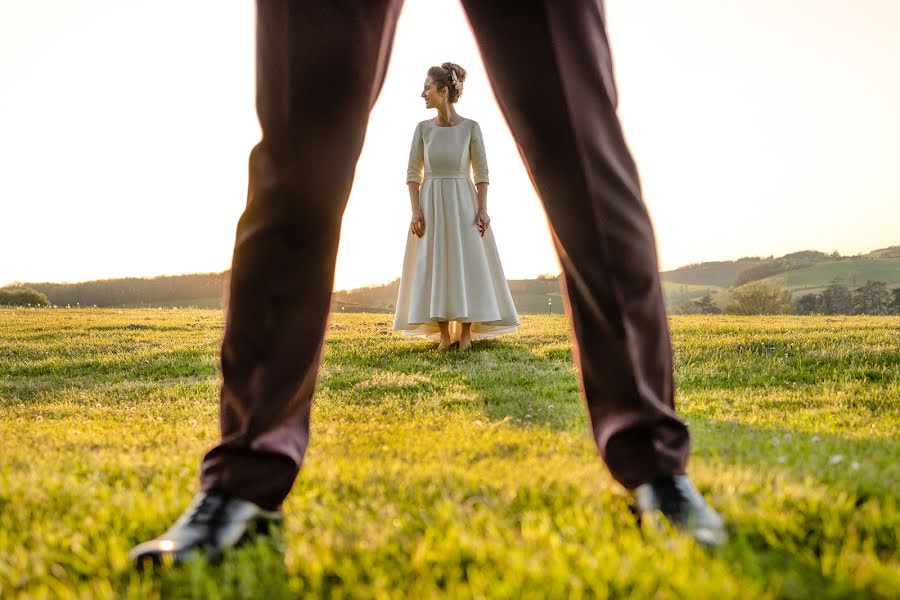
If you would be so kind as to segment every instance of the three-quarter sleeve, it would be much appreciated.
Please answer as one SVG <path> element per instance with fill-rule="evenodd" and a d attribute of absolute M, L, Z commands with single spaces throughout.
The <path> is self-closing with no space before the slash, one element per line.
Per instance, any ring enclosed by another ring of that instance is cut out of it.
<path fill-rule="evenodd" d="M 474 183 L 489 183 L 489 174 L 484 144 L 481 130 L 479 125 L 476 121 L 472 128 L 470 143 L 470 154 Z"/>
<path fill-rule="evenodd" d="M 407 176 L 407 183 L 414 182 L 422 184 L 422 175 L 424 168 L 424 143 L 421 128 L 421 124 L 418 124 L 415 130 L 412 141 L 409 156 Z"/>

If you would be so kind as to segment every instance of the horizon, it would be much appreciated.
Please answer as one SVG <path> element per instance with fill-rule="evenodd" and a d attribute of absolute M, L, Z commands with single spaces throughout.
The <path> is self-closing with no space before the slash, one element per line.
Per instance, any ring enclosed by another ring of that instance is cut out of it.
<path fill-rule="evenodd" d="M 818 252 L 829 255 L 836 252 L 840 258 L 848 258 L 861 257 L 877 251 L 900 246 L 900 240 L 898 243 L 874 248 L 851 254 L 846 254 L 836 250 L 821 250 L 808 248 L 785 253 L 777 256 L 773 254 L 764 254 L 748 255 L 735 258 L 719 258 L 684 264 L 672 269 L 660 270 L 660 274 L 680 270 L 700 264 L 726 262 L 735 262 L 747 259 L 779 258 L 793 254 L 805 252 Z M 105 281 L 123 279 L 148 279 L 197 275 L 218 275 L 230 270 L 230 267 L 223 270 L 213 271 L 200 271 L 177 273 L 164 273 L 145 275 L 127 275 L 97 278 L 73 281 L 49 281 L 25 280 L 0 283 L 0 288 L 33 284 L 74 285 L 96 281 Z M 395 277 L 382 281 L 365 283 L 349 288 L 334 288 L 332 292 L 343 292 L 372 287 L 378 287 L 388 285 L 400 279 L 399 272 Z M 562 271 L 536 273 L 529 277 L 507 277 L 509 281 L 520 280 L 535 280 L 543 276 L 559 277 Z"/>
<path fill-rule="evenodd" d="M 897 243 L 894 231 L 900 219 L 900 112 L 900 80 L 883 75 L 900 70 L 900 3 L 865 0 L 850 5 L 840 0 L 736 0 L 727 4 L 711 0 L 606 0 L 607 19 L 620 100 L 619 115 L 637 165 L 656 234 L 660 271 L 731 256 L 749 257 L 761 246 L 774 256 L 816 247 L 851 255 Z M 260 133 L 254 109 L 253 2 L 98 0 L 35 0 L 0 5 L 0 188 L 0 282 L 64 282 L 224 271 L 230 267 L 235 227 L 246 200 L 247 158 Z M 401 270 L 409 212 L 404 179 L 409 140 L 416 122 L 434 115 L 423 109 L 418 95 L 427 67 L 450 59 L 469 71 L 459 113 L 479 122 L 484 132 L 492 181 L 488 207 L 506 277 L 517 280 L 560 271 L 543 211 L 493 94 L 471 32 L 456 0 L 407 0 L 400 18 L 387 77 L 371 117 L 344 220 L 333 289 L 346 290 L 392 280 Z M 434 36 L 430 26 L 437 18 L 446 35 Z"/>

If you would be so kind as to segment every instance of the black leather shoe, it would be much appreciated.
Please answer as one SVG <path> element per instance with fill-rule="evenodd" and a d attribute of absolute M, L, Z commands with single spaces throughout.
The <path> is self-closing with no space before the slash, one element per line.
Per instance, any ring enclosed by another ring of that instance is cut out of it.
<path fill-rule="evenodd" d="M 185 511 L 165 533 L 154 539 L 135 546 L 129 553 L 129 559 L 136 561 L 139 569 L 148 564 L 157 565 L 170 560 L 176 564 L 189 559 L 198 551 L 205 554 L 213 562 L 221 558 L 223 550 L 238 546 L 254 534 L 266 534 L 281 524 L 283 516 L 281 511 L 268 511 L 251 502 L 214 491 L 198 493 Z"/>
<path fill-rule="evenodd" d="M 728 538 L 723 521 L 719 514 L 709 506 L 686 475 L 665 476 L 652 482 L 638 486 L 632 492 L 635 500 L 638 517 L 643 518 L 659 512 L 677 527 L 693 536 L 697 542 L 706 546 L 715 547 L 723 545 Z"/>

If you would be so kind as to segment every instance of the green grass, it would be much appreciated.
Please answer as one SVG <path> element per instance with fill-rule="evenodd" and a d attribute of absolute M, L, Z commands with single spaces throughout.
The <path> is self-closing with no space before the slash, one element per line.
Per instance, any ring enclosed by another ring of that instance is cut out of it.
<path fill-rule="evenodd" d="M 153 302 L 151 306 L 135 304 L 126 306 L 128 308 L 143 308 L 148 310 L 152 308 L 189 308 L 212 309 L 221 309 L 224 304 L 224 298 L 221 294 L 217 296 L 202 298 L 192 298 Z"/>
<path fill-rule="evenodd" d="M 291 598 L 295 597 L 428 598 L 433 597 L 894 598 L 900 595 L 897 494 L 900 490 L 900 318 L 842 317 L 678 317 L 673 320 L 679 407 L 694 435 L 690 474 L 732 528 L 732 540 L 722 551 L 706 552 L 681 535 L 637 529 L 627 509 L 627 496 L 608 476 L 588 438 L 563 316 L 525 316 L 519 335 L 477 344 L 472 353 L 437 354 L 430 344 L 390 333 L 390 315 L 335 315 L 330 326 L 307 463 L 286 505 L 283 557 L 265 540 L 230 554 L 220 566 L 196 564 L 153 576 L 137 576 L 125 557 L 130 546 L 162 531 L 196 492 L 197 462 L 217 436 L 217 348 L 223 322 L 220 310 L 43 310 L 3 309 L 0 320 L 0 598 L 215 597 Z"/>

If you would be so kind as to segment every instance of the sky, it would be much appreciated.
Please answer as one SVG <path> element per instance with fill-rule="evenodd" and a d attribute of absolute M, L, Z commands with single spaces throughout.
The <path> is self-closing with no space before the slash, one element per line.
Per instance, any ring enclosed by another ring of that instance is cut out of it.
<path fill-rule="evenodd" d="M 620 97 L 619 114 L 638 167 L 657 238 L 662 270 L 696 262 L 780 254 L 809 249 L 854 254 L 900 243 L 900 27 L 900 2 L 893 0 L 607 0 L 608 25 Z M 230 267 L 235 227 L 246 201 L 247 155 L 260 136 L 254 108 L 254 6 L 250 0 L 0 0 L 0 286 L 16 281 L 79 281 L 101 278 L 221 271 Z M 494 97 L 504 90 L 491 90 L 465 16 L 455 0 L 406 0 L 385 85 L 373 112 L 344 220 L 334 289 L 388 282 L 399 276 L 410 214 L 404 173 L 414 124 L 433 116 L 418 98 L 427 67 L 450 60 L 464 66 L 469 74 L 457 112 L 481 123 L 491 174 L 489 211 L 507 278 L 527 278 L 559 271 L 544 215 Z"/>

